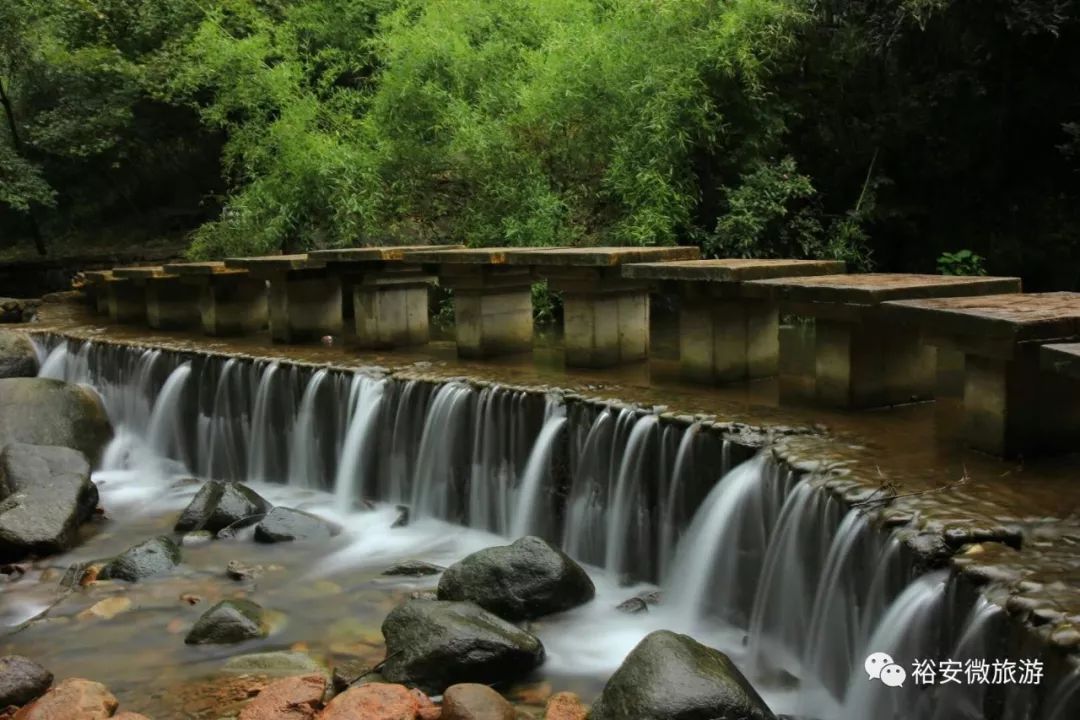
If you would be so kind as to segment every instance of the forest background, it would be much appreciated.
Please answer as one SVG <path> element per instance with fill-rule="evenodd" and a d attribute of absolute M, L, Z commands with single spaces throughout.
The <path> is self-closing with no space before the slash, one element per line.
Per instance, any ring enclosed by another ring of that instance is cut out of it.
<path fill-rule="evenodd" d="M 859 270 L 1022 274 L 1027 289 L 1080 289 L 1080 3 L 1061 0 L 129 0 L 2 0 L 0 18 L 0 258 L 105 246 L 140 247 L 167 237 L 195 259 L 375 243 L 463 242 L 472 245 L 697 244 L 710 256 L 840 257 Z"/>

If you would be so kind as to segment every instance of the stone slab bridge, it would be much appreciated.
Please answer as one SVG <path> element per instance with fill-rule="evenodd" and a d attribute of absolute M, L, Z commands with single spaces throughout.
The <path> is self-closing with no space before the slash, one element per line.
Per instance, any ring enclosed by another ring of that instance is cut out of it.
<path fill-rule="evenodd" d="M 565 361 L 568 367 L 602 368 L 646 360 L 649 349 L 649 297 L 653 292 L 678 295 L 680 311 L 680 367 L 687 381 L 728 383 L 780 375 L 782 402 L 812 402 L 839 408 L 877 408 L 952 394 L 963 396 L 966 440 L 976 449 L 1008 457 L 1074 448 L 1080 433 L 1080 293 L 1022 294 L 1019 278 L 862 273 L 849 275 L 841 262 L 785 259 L 701 259 L 697 247 L 479 248 L 445 245 L 367 247 L 87 272 L 87 289 L 97 310 L 117 323 L 144 323 L 155 329 L 201 329 L 210 336 L 242 335 L 269 329 L 273 342 L 294 343 L 343 334 L 357 348 L 388 349 L 420 345 L 429 341 L 428 290 L 437 284 L 453 290 L 458 355 L 480 359 L 530 351 L 533 339 L 532 284 L 543 279 L 564 298 Z M 792 325 L 812 328 L 811 342 L 784 342 Z"/>

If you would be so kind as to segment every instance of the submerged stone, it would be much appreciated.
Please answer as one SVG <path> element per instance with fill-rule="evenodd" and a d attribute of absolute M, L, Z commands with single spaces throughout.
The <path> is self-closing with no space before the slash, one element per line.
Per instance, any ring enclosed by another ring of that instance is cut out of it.
<path fill-rule="evenodd" d="M 321 539 L 327 539 L 341 533 L 341 527 L 312 514 L 291 508 L 275 507 L 256 525 L 254 537 L 257 542 L 269 543 Z"/>
<path fill-rule="evenodd" d="M 382 625 L 387 655 L 381 673 L 387 680 L 415 685 L 429 694 L 437 694 L 454 684 L 468 682 L 491 684 L 519 679 L 541 664 L 545 656 L 543 646 L 538 638 L 488 612 L 474 603 L 419 600 L 409 600 L 391 611 Z"/>
<path fill-rule="evenodd" d="M 251 639 L 266 637 L 268 633 L 268 625 L 263 608 L 247 599 L 224 600 L 209 609 L 198 619 L 185 639 L 185 644 L 227 644 L 240 642 Z"/>
<path fill-rule="evenodd" d="M 381 575 L 388 576 L 393 576 L 416 577 L 429 576 L 443 572 L 446 568 L 419 560 L 408 560 L 396 564 L 383 571 Z"/>
<path fill-rule="evenodd" d="M 203 530 L 213 533 L 217 533 L 226 528 L 246 524 L 253 524 L 257 522 L 270 511 L 272 505 L 253 490 L 242 484 L 209 479 L 200 489 L 179 518 L 174 529 L 179 532 Z"/>
<path fill-rule="evenodd" d="M 701 718 L 737 718 L 741 720 L 776 720 L 775 716 L 747 680 L 724 653 L 701 644 L 688 636 L 666 631 L 657 631 L 650 634 L 635 647 L 608 681 L 589 716 L 591 720 L 697 720 Z"/>
<path fill-rule="evenodd" d="M 312 657 L 302 652 L 290 651 L 278 651 L 275 652 L 256 653 L 238 656 L 229 659 L 224 665 L 224 669 L 229 672 L 243 673 L 263 675 L 304 675 L 319 674 L 324 676 L 328 675 L 328 670 Z"/>
<path fill-rule="evenodd" d="M 104 565 L 98 575 L 99 579 L 107 580 L 112 579 L 133 582 L 146 578 L 171 572 L 181 561 L 180 549 L 171 538 L 164 536 L 157 536 L 132 547 Z"/>
<path fill-rule="evenodd" d="M 488 548 L 472 554 L 446 570 L 439 582 L 438 595 L 440 600 L 471 601 L 507 620 L 524 620 L 570 609 L 592 600 L 595 595 L 594 584 L 580 565 L 541 538 L 529 536 L 520 539 L 508 546 Z"/>

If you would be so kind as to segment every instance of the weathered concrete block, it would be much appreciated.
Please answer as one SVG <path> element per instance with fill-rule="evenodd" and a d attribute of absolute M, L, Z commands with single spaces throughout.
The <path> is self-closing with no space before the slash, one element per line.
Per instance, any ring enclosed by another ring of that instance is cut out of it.
<path fill-rule="evenodd" d="M 565 359 L 567 366 L 601 368 L 645 360 L 648 354 L 649 342 L 649 298 L 646 291 L 589 294 L 569 293 L 564 295 L 564 317 Z"/>
<path fill-rule="evenodd" d="M 111 321 L 118 323 L 140 323 L 146 321 L 146 297 L 145 288 L 125 279 L 116 279 L 108 282 L 106 286 L 108 301 L 108 313 Z"/>
<path fill-rule="evenodd" d="M 156 329 L 184 329 L 196 326 L 200 323 L 199 292 L 198 287 L 185 283 L 180 277 L 163 277 L 146 281 L 146 313 L 149 326 Z"/>
<path fill-rule="evenodd" d="M 227 336 L 249 334 L 266 328 L 268 317 L 268 304 L 266 282 L 244 274 L 234 275 L 207 275 L 199 279 L 199 307 L 203 332 L 212 336 Z"/>
<path fill-rule="evenodd" d="M 483 289 L 455 288 L 454 301 L 457 347 L 459 356 L 467 358 L 482 358 L 532 351 L 533 322 L 530 286 L 524 286 Z"/>
<path fill-rule="evenodd" d="M 287 343 L 321 338 L 326 335 L 340 334 L 342 327 L 342 305 L 341 282 L 339 277 L 324 275 L 296 277 L 291 274 L 270 279 L 269 319 L 271 336 L 274 341 Z"/>
<path fill-rule="evenodd" d="M 352 301 L 356 331 L 355 346 L 367 349 L 379 349 L 410 346 L 427 343 L 429 338 L 428 283 L 417 284 L 359 285 L 353 286 Z"/>
<path fill-rule="evenodd" d="M 708 383 L 729 382 L 772 376 L 777 373 L 779 350 L 779 328 L 777 307 L 770 301 L 715 298 L 696 298 L 684 297 L 680 312 L 680 363 L 682 374 L 689 379 Z"/>

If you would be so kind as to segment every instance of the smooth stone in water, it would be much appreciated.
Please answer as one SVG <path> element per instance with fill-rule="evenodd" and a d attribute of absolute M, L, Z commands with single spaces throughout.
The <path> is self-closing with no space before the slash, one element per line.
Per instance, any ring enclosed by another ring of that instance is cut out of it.
<path fill-rule="evenodd" d="M 9 331 L 0 331 L 0 378 L 35 377 L 38 371 L 38 359 L 33 343 L 25 333 Z"/>
<path fill-rule="evenodd" d="M 47 691 L 52 684 L 53 674 L 32 660 L 21 655 L 12 655 L 0 658 L 0 709 L 10 706 L 22 706 L 39 697 Z"/>
<path fill-rule="evenodd" d="M 83 679 L 71 678 L 63 681 L 33 703 L 22 708 L 15 716 L 16 720 L 105 720 L 113 717 L 119 703 L 103 684 Z"/>
<path fill-rule="evenodd" d="M 573 608 L 592 600 L 595 595 L 595 587 L 583 568 L 565 554 L 541 538 L 529 536 L 520 539 L 510 545 L 488 548 L 472 554 L 447 569 L 441 577 L 438 587 L 439 600 L 471 601 L 507 620 L 516 621 L 532 619 Z"/>
<path fill-rule="evenodd" d="M 268 543 L 322 539 L 327 539 L 340 533 L 341 527 L 312 514 L 290 508 L 274 507 L 255 527 L 254 539 L 259 542 Z"/>
<path fill-rule="evenodd" d="M 325 676 L 329 673 L 326 668 L 310 656 L 302 652 L 292 651 L 277 651 L 275 652 L 255 653 L 233 657 L 226 661 L 224 668 L 227 672 L 264 675 L 306 675 L 319 674 Z"/>
<path fill-rule="evenodd" d="M 415 577 L 428 576 L 440 573 L 446 569 L 443 567 L 422 561 L 416 560 L 408 560 L 394 565 L 382 572 L 383 576 L 396 576 Z"/>
<path fill-rule="evenodd" d="M 552 696 L 548 701 L 545 708 L 544 720 L 587 720 L 588 710 L 577 695 L 571 692 L 561 692 Z"/>
<path fill-rule="evenodd" d="M 89 388 L 53 379 L 35 378 L 0 378 L 0 447 L 15 443 L 69 447 L 84 454 L 92 466 L 97 466 L 107 445 L 113 436 L 113 430 L 105 409 L 98 395 Z"/>
<path fill-rule="evenodd" d="M 157 536 L 130 548 L 106 564 L 97 575 L 100 580 L 124 580 L 130 582 L 136 582 L 141 579 L 169 573 L 181 562 L 180 549 L 172 539 L 166 536 Z"/>
<path fill-rule="evenodd" d="M 209 609 L 198 619 L 185 639 L 185 644 L 229 644 L 267 636 L 268 628 L 264 611 L 259 605 L 247 600 L 235 599 L 222 601 Z"/>
<path fill-rule="evenodd" d="M 403 685 L 372 683 L 350 689 L 335 697 L 327 706 L 319 717 L 320 720 L 414 720 L 419 710 L 419 700 Z"/>
<path fill-rule="evenodd" d="M 278 680 L 265 687 L 240 713 L 238 720 L 314 720 L 321 706 L 326 687 L 326 678 L 318 673 L 309 675 L 290 677 Z"/>
<path fill-rule="evenodd" d="M 98 501 L 97 487 L 89 478 L 89 464 L 83 454 L 68 447 L 42 446 L 14 443 L 4 448 L 0 458 L 0 562 L 18 561 L 30 555 L 43 556 L 68 550 L 78 542 L 78 527 L 92 516 Z"/>
<path fill-rule="evenodd" d="M 215 534 L 228 527 L 258 522 L 273 506 L 254 491 L 242 484 L 209 479 L 200 489 L 181 515 L 174 528 L 178 532 L 186 532 L 196 530 L 204 530 Z"/>
<path fill-rule="evenodd" d="M 488 612 L 474 603 L 410 600 L 393 609 L 382 624 L 387 654 L 381 673 L 388 681 L 412 684 L 429 694 L 439 694 L 452 685 L 465 682 L 491 684 L 519 679 L 541 664 L 545 656 L 543 645 L 538 638 Z"/>
<path fill-rule="evenodd" d="M 513 706 L 498 693 L 486 685 L 471 683 L 465 683 L 452 686 L 445 691 L 443 698 L 441 720 L 515 720 L 516 714 Z"/>
<path fill-rule="evenodd" d="M 214 534 L 208 531 L 202 530 L 198 530 L 185 533 L 181 538 L 180 544 L 184 547 L 190 547 L 202 545 L 209 543 L 214 539 Z"/>
<path fill-rule="evenodd" d="M 701 644 L 688 636 L 666 631 L 656 631 L 644 638 L 631 652 L 609 680 L 589 716 L 590 720 L 697 720 L 701 718 L 736 718 L 740 720 L 776 720 L 775 716 L 747 680 L 724 653 Z"/>

